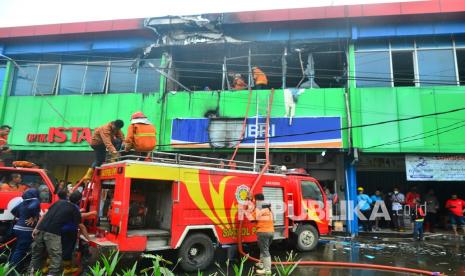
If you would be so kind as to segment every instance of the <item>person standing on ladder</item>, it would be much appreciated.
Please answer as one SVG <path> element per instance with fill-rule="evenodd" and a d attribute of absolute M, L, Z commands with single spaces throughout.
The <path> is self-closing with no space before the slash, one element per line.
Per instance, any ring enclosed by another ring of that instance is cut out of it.
<path fill-rule="evenodd" d="M 124 140 L 124 135 L 121 130 L 125 123 L 121 120 L 117 119 L 100 127 L 96 128 L 92 137 L 90 144 L 95 153 L 95 160 L 91 168 L 89 168 L 83 179 L 91 179 L 95 168 L 101 166 L 105 161 L 106 151 L 110 152 L 112 159 L 117 158 L 119 154 L 117 149 L 121 148 L 122 141 Z"/>
<path fill-rule="evenodd" d="M 257 240 L 260 251 L 260 263 L 257 264 L 258 269 L 256 271 L 257 274 L 262 275 L 271 275 L 271 263 L 272 265 L 271 256 L 269 250 L 271 244 L 273 240 L 274 234 L 274 228 L 273 215 L 271 211 L 271 205 L 265 202 L 265 199 L 263 194 L 260 193 L 255 195 L 255 209 L 253 213 L 256 223 Z"/>
<path fill-rule="evenodd" d="M 259 67 L 255 66 L 253 66 L 252 69 L 253 77 L 255 85 L 255 88 L 256 90 L 267 89 L 268 84 L 268 80 L 266 75 Z"/>
<path fill-rule="evenodd" d="M 127 137 L 124 143 L 124 148 L 125 152 L 133 150 L 142 155 L 148 156 L 154 149 L 156 145 L 156 130 L 154 126 L 147 118 L 142 112 L 135 112 L 131 117 L 131 123 L 128 128 Z"/>

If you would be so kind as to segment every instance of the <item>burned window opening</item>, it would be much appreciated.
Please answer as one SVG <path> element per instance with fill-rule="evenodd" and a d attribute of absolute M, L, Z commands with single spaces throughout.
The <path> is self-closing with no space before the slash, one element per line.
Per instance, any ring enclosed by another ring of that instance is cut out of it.
<path fill-rule="evenodd" d="M 415 76 L 413 56 L 413 51 L 392 51 L 392 63 L 393 79 L 394 87 L 411 86 L 415 86 Z"/>
<path fill-rule="evenodd" d="M 244 44 L 230 44 L 198 45 L 186 47 L 173 47 L 171 53 L 172 57 L 171 76 L 192 91 L 205 90 L 247 90 L 249 85 L 253 88 L 254 82 L 249 80 L 249 72 L 254 65 L 258 67 L 266 74 L 268 81 L 266 88 L 298 87 L 307 88 L 334 88 L 345 87 L 347 80 L 347 65 L 345 48 L 338 44 L 305 44 L 293 46 L 283 43 L 260 43 Z M 168 81 L 167 89 L 176 90 L 186 90 L 174 81 Z"/>

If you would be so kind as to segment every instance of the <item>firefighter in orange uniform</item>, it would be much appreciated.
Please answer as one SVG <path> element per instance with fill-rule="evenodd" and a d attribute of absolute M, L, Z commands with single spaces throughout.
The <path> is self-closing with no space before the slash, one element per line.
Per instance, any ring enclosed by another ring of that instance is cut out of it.
<path fill-rule="evenodd" d="M 256 222 L 257 241 L 260 252 L 260 263 L 257 264 L 258 269 L 256 271 L 257 274 L 262 275 L 271 275 L 271 263 L 272 265 L 271 256 L 269 250 L 271 244 L 273 240 L 274 234 L 274 228 L 273 215 L 271 211 L 271 205 L 265 202 L 264 195 L 260 193 L 255 195 L 255 203 L 254 218 Z"/>
<path fill-rule="evenodd" d="M 131 117 L 131 123 L 128 128 L 127 137 L 124 144 L 125 146 L 125 151 L 133 150 L 141 154 L 144 154 L 148 156 L 149 153 L 153 151 L 156 145 L 156 130 L 154 126 L 147 118 L 142 112 L 135 112 Z"/>
<path fill-rule="evenodd" d="M 252 67 L 253 76 L 255 84 L 255 89 L 259 90 L 262 89 L 266 89 L 268 85 L 268 81 L 267 77 L 263 71 L 259 68 L 257 66 L 253 66 L 255 67 Z"/>

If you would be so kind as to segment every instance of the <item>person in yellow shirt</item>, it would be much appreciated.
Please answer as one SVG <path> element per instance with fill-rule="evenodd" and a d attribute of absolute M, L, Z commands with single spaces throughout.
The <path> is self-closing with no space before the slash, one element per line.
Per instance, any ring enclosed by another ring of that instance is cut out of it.
<path fill-rule="evenodd" d="M 256 264 L 259 269 L 255 270 L 257 274 L 262 275 L 271 275 L 271 256 L 269 250 L 271 244 L 273 240 L 274 234 L 274 228 L 273 215 L 271 209 L 271 205 L 265 202 L 264 194 L 259 193 L 254 196 L 255 200 L 255 209 L 253 213 L 254 219 L 256 223 L 257 240 L 258 246 L 260 250 L 260 263 Z"/>

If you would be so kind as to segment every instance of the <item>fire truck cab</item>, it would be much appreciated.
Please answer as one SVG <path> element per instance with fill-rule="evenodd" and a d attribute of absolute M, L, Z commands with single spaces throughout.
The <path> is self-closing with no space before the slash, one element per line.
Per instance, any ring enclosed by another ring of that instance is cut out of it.
<path fill-rule="evenodd" d="M 0 167 L 0 184 L 9 182 L 11 179 L 13 174 L 19 174 L 23 181 L 20 183 L 38 189 L 40 194 L 41 208 L 42 210 L 46 210 L 54 202 L 58 200 L 58 196 L 56 195 L 55 190 L 58 184 L 55 178 L 47 173 L 45 170 L 37 168 L 15 167 Z M 0 191 L 0 241 L 4 242 L 10 229 L 14 221 L 14 217 L 11 213 L 11 211 L 18 203 L 22 201 L 22 192 L 14 191 L 4 192 L 6 191 Z"/>
<path fill-rule="evenodd" d="M 89 229 L 96 235 L 91 244 L 97 247 L 112 246 L 123 252 L 146 252 L 172 249 L 177 250 L 181 267 L 186 271 L 202 270 L 213 262 L 215 247 L 238 243 L 238 231 L 240 231 L 243 243 L 256 242 L 255 225 L 246 214 L 250 194 L 263 193 L 272 206 L 275 228 L 275 239 L 291 239 L 298 250 L 312 250 L 317 245 L 319 236 L 327 234 L 329 230 L 325 207 L 326 197 L 317 180 L 301 172 L 286 174 L 278 171 L 277 167 L 273 167 L 260 177 L 253 191 L 252 186 L 259 175 L 258 170 L 246 162 L 235 162 L 234 167 L 225 166 L 227 160 L 221 161 L 185 155 L 164 153 L 162 157 L 152 156 L 151 161 L 125 160 L 107 164 L 96 170 L 93 180 L 85 187 L 83 194 L 83 207 L 89 210 L 98 212 L 98 218 L 87 222 Z M 239 229 L 239 219 L 243 219 L 243 227 Z"/>

